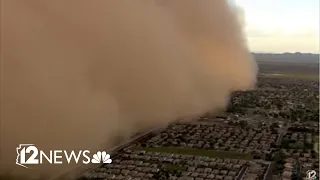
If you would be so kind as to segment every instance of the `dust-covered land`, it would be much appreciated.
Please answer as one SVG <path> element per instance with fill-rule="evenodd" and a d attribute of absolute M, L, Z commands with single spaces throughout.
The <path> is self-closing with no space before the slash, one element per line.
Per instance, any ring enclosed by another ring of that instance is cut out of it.
<path fill-rule="evenodd" d="M 274 76 L 266 72 L 260 73 L 256 89 L 249 91 L 240 91 L 233 94 L 225 112 L 218 114 L 206 113 L 190 122 L 182 122 L 170 124 L 166 128 L 144 135 L 139 139 L 131 142 L 111 153 L 112 163 L 98 166 L 92 170 L 77 172 L 79 180 L 100 179 L 166 179 L 177 180 L 188 179 L 192 180 L 227 179 L 264 180 L 279 179 L 299 179 L 305 177 L 308 170 L 315 170 L 319 173 L 318 139 L 319 129 L 318 123 L 319 119 L 319 83 L 318 78 L 310 77 L 301 78 L 303 69 L 296 74 L 289 74 L 279 71 L 284 76 Z M 67 178 L 67 174 L 58 178 Z M 264 66 L 260 64 L 260 68 Z"/>
<path fill-rule="evenodd" d="M 208 111 L 220 109 L 226 107 L 231 91 L 252 89 L 255 85 L 257 69 L 256 64 L 247 47 L 243 31 L 234 7 L 230 6 L 227 1 L 200 0 L 202 1 L 186 0 L 172 1 L 168 0 L 114 1 L 97 0 L 93 1 L 81 0 L 30 1 L 18 0 L 1 1 L 1 131 L 0 172 L 9 172 L 33 176 L 44 174 L 55 175 L 62 171 L 72 170 L 78 165 L 74 163 L 52 164 L 44 163 L 31 170 L 19 167 L 15 163 L 17 155 L 16 149 L 19 144 L 35 144 L 37 148 L 47 152 L 54 149 L 71 150 L 87 149 L 93 152 L 106 148 L 113 148 L 115 140 L 128 139 L 134 134 L 150 127 L 161 127 L 180 119 L 189 120 Z"/>
<path fill-rule="evenodd" d="M 273 72 L 263 71 L 259 76 L 256 90 L 236 92 L 233 94 L 226 111 L 220 115 L 216 115 L 208 113 L 189 123 L 177 123 L 169 125 L 166 129 L 154 133 L 142 140 L 133 142 L 123 149 L 114 153 L 114 163 L 105 165 L 84 173 L 80 179 L 89 179 L 110 178 L 123 179 L 127 177 L 153 179 L 168 179 L 177 180 L 188 179 L 192 180 L 225 179 L 265 180 L 278 179 L 298 179 L 305 178 L 308 170 L 315 170 L 319 175 L 319 136 L 319 88 L 318 73 L 311 73 L 302 67 L 294 72 L 290 71 L 290 66 L 297 66 L 293 63 L 285 62 L 287 69 L 283 70 L 283 66 L 277 67 L 277 63 L 265 60 L 264 64 L 258 64 L 263 70 L 265 65 L 275 67 Z M 305 76 L 305 72 L 316 76 Z M 282 75 L 274 76 L 274 71 Z M 313 66 L 319 66 L 315 62 Z"/>
<path fill-rule="evenodd" d="M 313 75 L 317 76 L 319 72 L 319 54 L 297 53 L 270 54 L 254 53 L 253 54 L 259 66 L 259 72 L 262 73 L 268 73 L 270 74 L 275 73 L 296 74 L 294 75 L 300 74 L 305 76 L 306 75 Z"/>

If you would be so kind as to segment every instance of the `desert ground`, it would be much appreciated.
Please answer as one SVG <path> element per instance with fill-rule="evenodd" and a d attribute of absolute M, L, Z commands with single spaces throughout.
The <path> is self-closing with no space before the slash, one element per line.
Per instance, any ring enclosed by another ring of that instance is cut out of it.
<path fill-rule="evenodd" d="M 215 179 L 224 180 L 241 179 L 245 180 L 298 179 L 305 177 L 307 170 L 315 170 L 319 174 L 318 146 L 319 122 L 319 85 L 318 76 L 319 64 L 317 60 L 307 58 L 307 62 L 300 62 L 295 59 L 278 60 L 271 56 L 270 61 L 257 59 L 260 71 L 256 90 L 241 92 L 237 92 L 233 94 L 226 112 L 220 115 L 206 114 L 189 123 L 180 123 L 170 124 L 167 128 L 150 133 L 129 143 L 112 154 L 113 163 L 102 165 L 90 171 L 83 172 L 79 179 L 137 179 L 204 180 Z"/>

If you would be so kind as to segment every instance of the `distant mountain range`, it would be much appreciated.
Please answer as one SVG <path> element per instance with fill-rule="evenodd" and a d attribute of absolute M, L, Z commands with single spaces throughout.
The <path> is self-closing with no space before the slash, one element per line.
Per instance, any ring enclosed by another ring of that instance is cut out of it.
<path fill-rule="evenodd" d="M 319 54 L 306 53 L 302 53 L 296 52 L 298 53 L 284 53 L 280 54 L 266 53 L 252 53 L 255 58 L 257 62 L 278 62 L 303 63 L 319 63 Z"/>

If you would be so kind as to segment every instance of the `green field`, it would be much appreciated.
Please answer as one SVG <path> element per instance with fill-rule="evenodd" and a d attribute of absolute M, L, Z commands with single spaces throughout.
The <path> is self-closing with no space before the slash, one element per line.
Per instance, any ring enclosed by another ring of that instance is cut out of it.
<path fill-rule="evenodd" d="M 201 156 L 214 157 L 221 158 L 240 159 L 249 160 L 253 159 L 252 155 L 243 153 L 232 152 L 228 151 L 220 151 L 210 150 L 200 149 L 190 148 L 170 147 L 164 147 L 150 148 L 136 147 L 131 148 L 134 150 L 143 150 L 151 152 L 155 152 L 172 153 L 177 154 L 192 155 Z"/>

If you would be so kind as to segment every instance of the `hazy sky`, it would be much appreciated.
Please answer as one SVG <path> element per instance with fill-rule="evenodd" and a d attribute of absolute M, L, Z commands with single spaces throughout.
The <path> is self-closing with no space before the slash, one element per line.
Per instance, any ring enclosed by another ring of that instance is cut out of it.
<path fill-rule="evenodd" d="M 234 0 L 238 5 L 243 8 L 246 22 L 246 32 L 251 50 L 257 52 L 306 52 L 319 53 L 319 0 Z"/>

